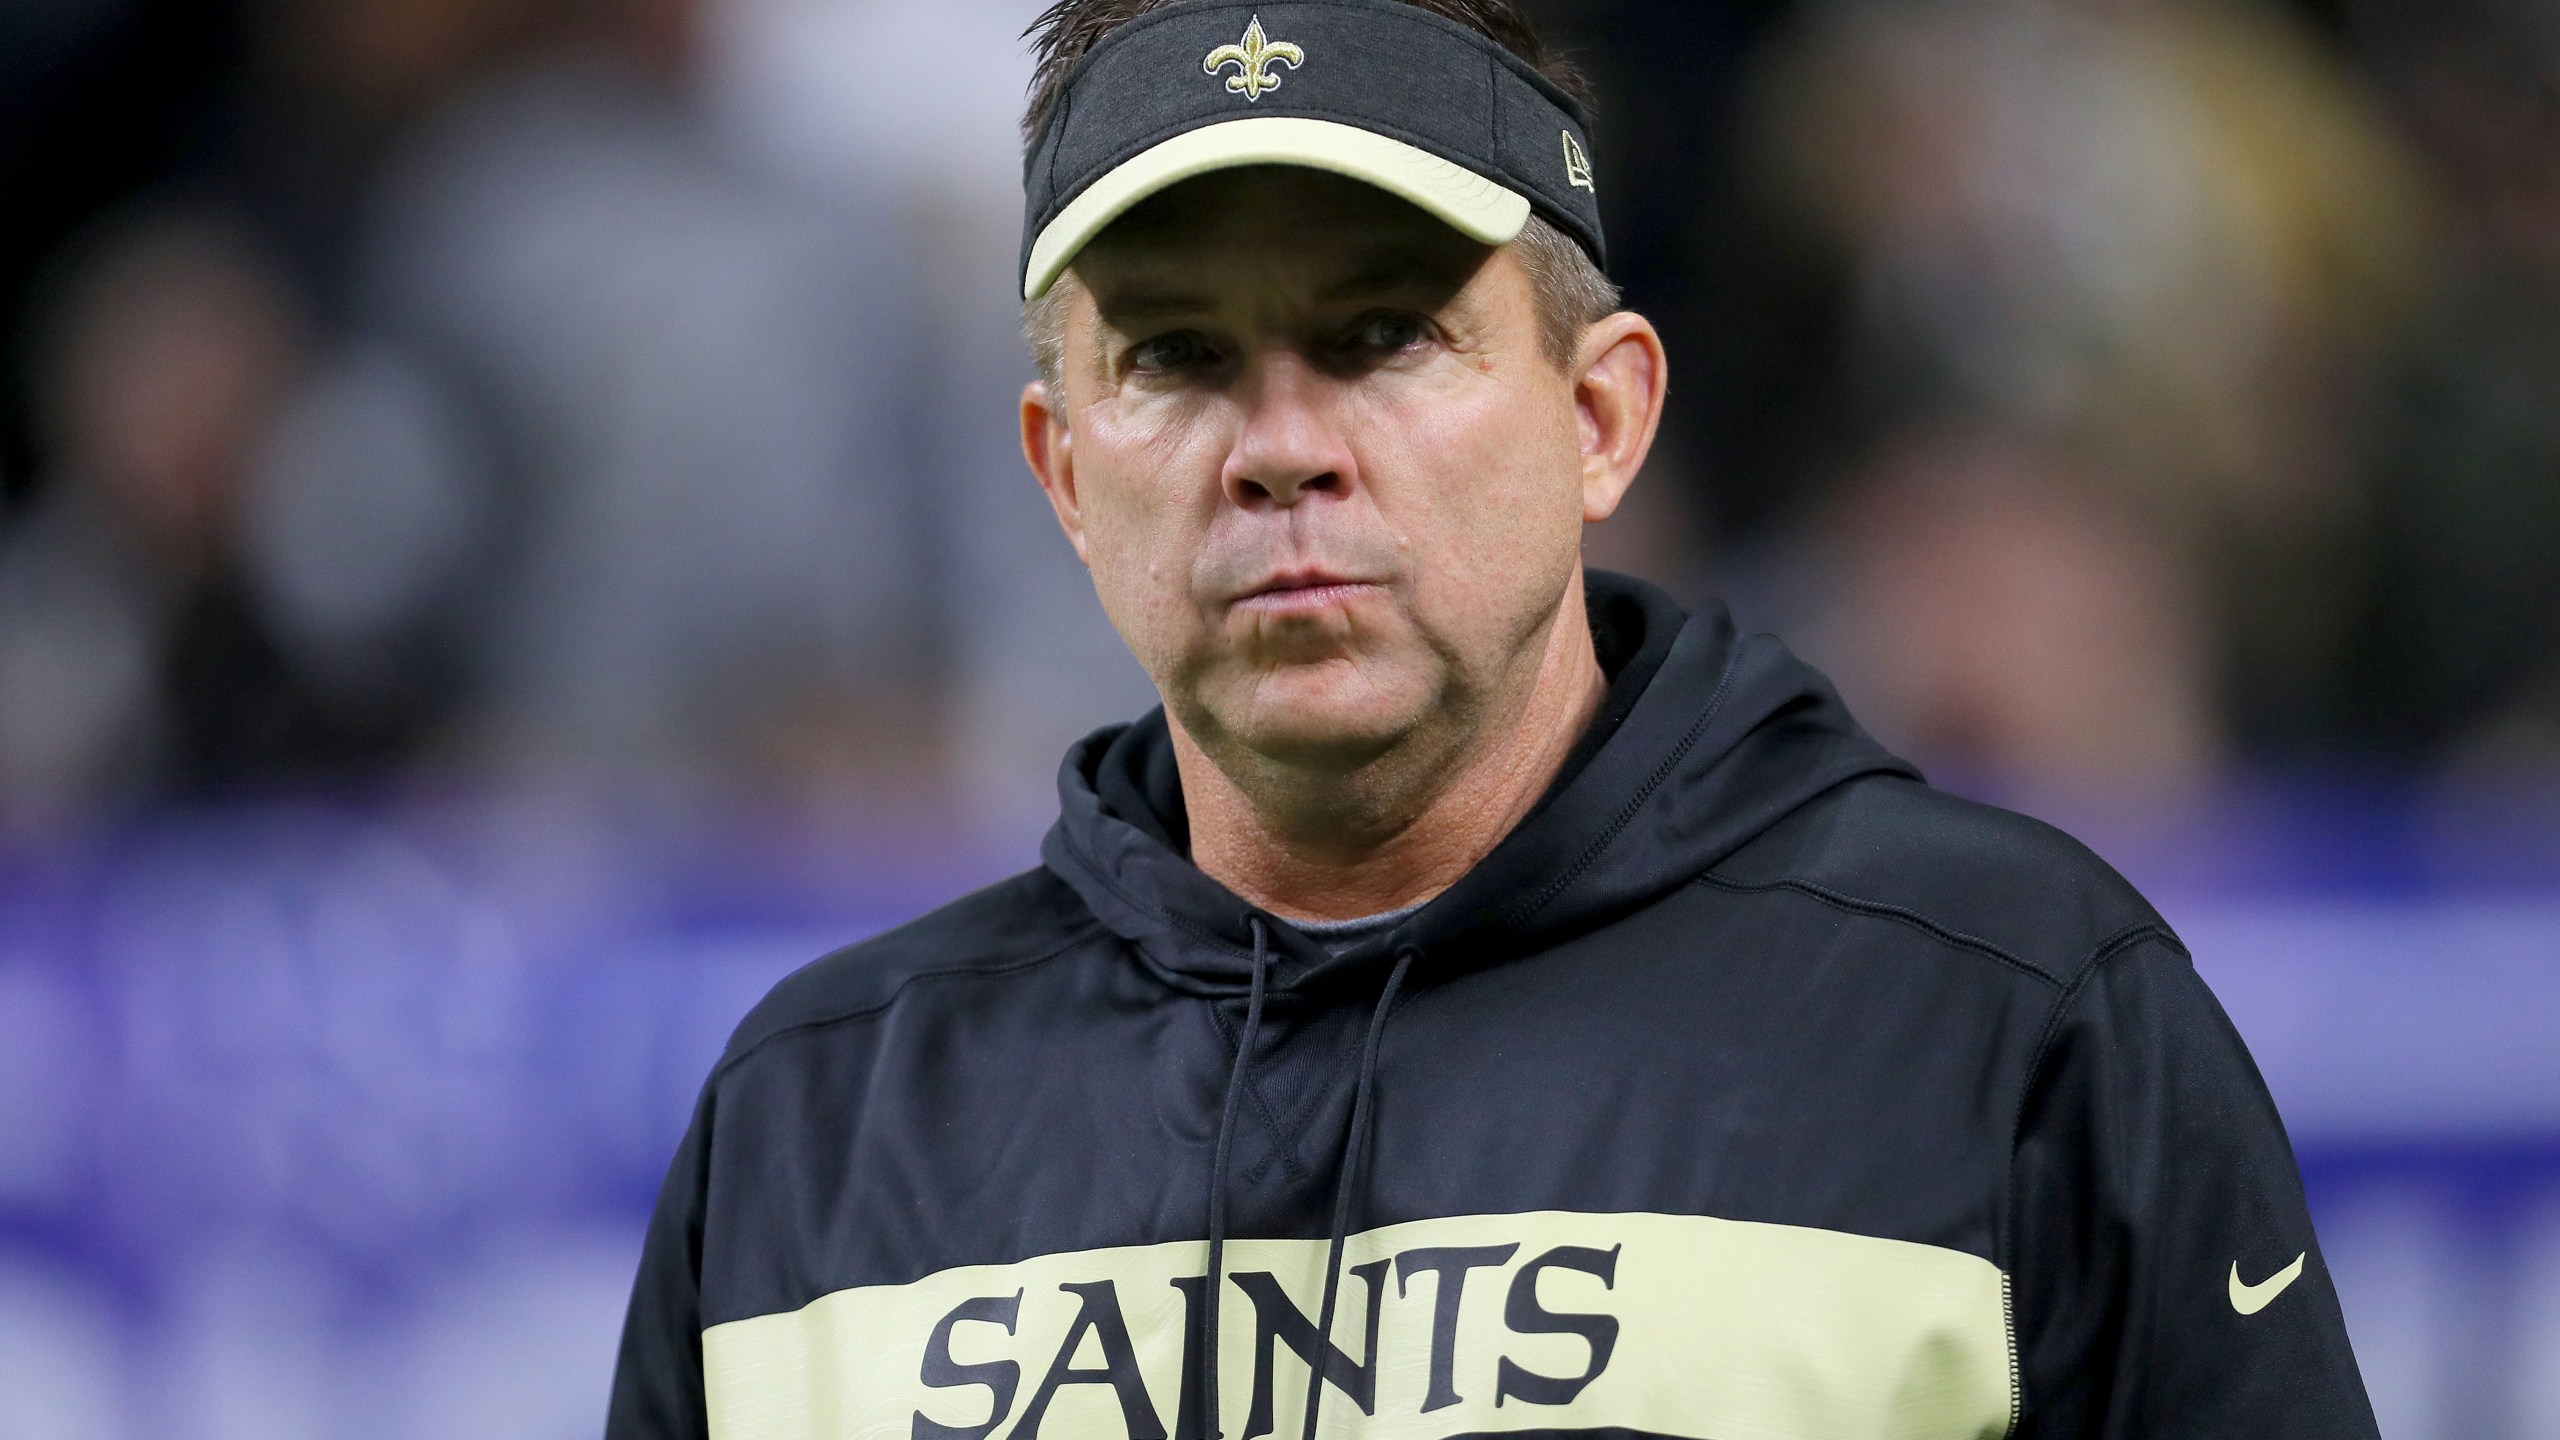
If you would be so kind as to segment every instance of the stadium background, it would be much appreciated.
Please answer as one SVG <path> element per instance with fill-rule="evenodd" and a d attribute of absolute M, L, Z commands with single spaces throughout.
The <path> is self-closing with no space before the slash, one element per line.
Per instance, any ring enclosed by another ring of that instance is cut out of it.
<path fill-rule="evenodd" d="M 1022 0 L 10 0 L 0 29 L 0 1439 L 591 1435 L 640 1226 L 693 1090 L 737 1014 L 790 966 L 1029 861 L 1066 741 L 1147 701 L 1013 452 L 1015 181 Z M 2367 1378 L 2391 1440 L 2560 1436 L 2560 10 L 2544 0 L 1550 0 L 1540 11 L 1602 88 L 1597 170 L 1622 280 L 1673 348 L 1674 420 L 1629 512 L 1594 534 L 1596 556 L 1780 631 L 1832 672 L 1872 726 L 1947 783 L 2066 823 L 2153 892 L 2247 1036 L 2291 1124 Z"/>

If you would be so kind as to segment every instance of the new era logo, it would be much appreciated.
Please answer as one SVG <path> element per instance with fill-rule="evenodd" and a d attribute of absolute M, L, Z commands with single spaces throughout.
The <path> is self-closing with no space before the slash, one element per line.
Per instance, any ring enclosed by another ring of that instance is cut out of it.
<path fill-rule="evenodd" d="M 1590 191 L 1596 196 L 1589 160 L 1570 130 L 1561 133 L 1561 145 L 1569 185 Z"/>

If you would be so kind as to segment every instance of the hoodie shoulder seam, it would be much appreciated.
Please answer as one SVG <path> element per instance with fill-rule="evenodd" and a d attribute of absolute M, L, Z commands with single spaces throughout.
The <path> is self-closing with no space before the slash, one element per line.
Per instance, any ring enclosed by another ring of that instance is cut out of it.
<path fill-rule="evenodd" d="M 2191 963 L 2181 940 L 2163 923 L 2145 920 L 2127 926 L 2095 945 L 2073 979 L 2058 991 L 2020 1081 L 2009 1124 L 2009 1148 L 2012 1162 L 2023 1135 L 2027 1113 L 2066 1020 L 2077 1000 L 2110 961 L 2146 941 L 2157 942 Z M 2003 1182 L 2004 1210 L 1995 1228 L 1995 1252 L 2000 1261 L 2009 1261 L 2018 1202 L 2016 1167 L 2011 1163 Z"/>
<path fill-rule="evenodd" d="M 1767 882 L 1734 881 L 1709 873 L 1695 877 L 1695 883 L 1734 893 L 1764 893 L 1781 890 L 1794 892 L 1848 913 L 1897 922 L 1956 948 L 1967 950 L 2019 971 L 2057 990 L 2066 988 L 2064 981 L 1990 940 L 1945 926 L 1917 911 L 1899 905 L 1852 896 L 1809 881 L 1790 878 Z"/>
<path fill-rule="evenodd" d="M 2064 1022 L 2079 997 L 2109 961 L 2147 940 L 2159 942 L 2183 958 L 2187 951 L 2164 924 L 2146 921 L 2132 924 L 2096 944 L 2069 984 L 2062 986 L 2051 1007 L 2022 1080 L 2021 1092 L 2013 1113 L 2011 1131 L 2013 1148 L 2024 1119 L 2027 1101 L 2040 1078 Z"/>
<path fill-rule="evenodd" d="M 1098 921 L 1089 919 L 1078 924 L 1073 931 L 1053 947 L 1029 959 L 994 965 L 962 965 L 919 971 L 898 981 L 889 994 L 876 1002 L 794 1022 L 764 1034 L 737 1053 L 722 1060 L 710 1077 L 714 1084 L 776 1040 L 798 1033 L 875 1016 L 891 1008 L 910 987 L 924 981 L 962 977 L 1003 978 L 1023 973 L 1053 961 L 1092 937 L 1092 933 L 1101 928 Z"/>
<path fill-rule="evenodd" d="M 2032 1093 L 2065 1019 L 2085 989 L 2093 982 L 2107 963 L 2146 940 L 2157 941 L 2184 958 L 2186 950 L 2164 924 L 2146 921 L 2129 925 L 2096 944 L 2069 983 L 2060 987 L 2029 1063 L 2012 1126 L 2013 1141 L 2024 1116 L 2027 1095 Z"/>

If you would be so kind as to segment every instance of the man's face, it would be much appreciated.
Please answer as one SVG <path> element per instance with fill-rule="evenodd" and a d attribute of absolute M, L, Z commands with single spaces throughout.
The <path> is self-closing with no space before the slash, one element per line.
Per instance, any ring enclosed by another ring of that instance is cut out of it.
<path fill-rule="evenodd" d="M 1033 458 L 1116 626 L 1159 685 L 1175 718 L 1223 769 L 1252 755 L 1294 766 L 1354 769 L 1438 719 L 1460 723 L 1535 655 L 1577 570 L 1588 501 L 1575 379 L 1543 350 L 1530 279 L 1513 254 L 1479 245 L 1412 206 L 1364 184 L 1305 169 L 1255 168 L 1215 173 L 1170 189 L 1124 217 L 1081 253 L 1064 333 L 1061 396 L 1034 397 Z"/>

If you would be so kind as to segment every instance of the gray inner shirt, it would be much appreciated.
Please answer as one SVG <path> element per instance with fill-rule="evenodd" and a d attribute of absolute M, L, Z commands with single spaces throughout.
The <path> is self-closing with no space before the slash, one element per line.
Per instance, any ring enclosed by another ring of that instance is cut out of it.
<path fill-rule="evenodd" d="M 1422 906 L 1417 904 L 1386 912 L 1345 920 L 1328 922 L 1306 921 L 1289 922 L 1297 929 L 1315 940 L 1332 955 L 1339 956 L 1360 944 L 1391 929 L 1417 912 Z"/>

